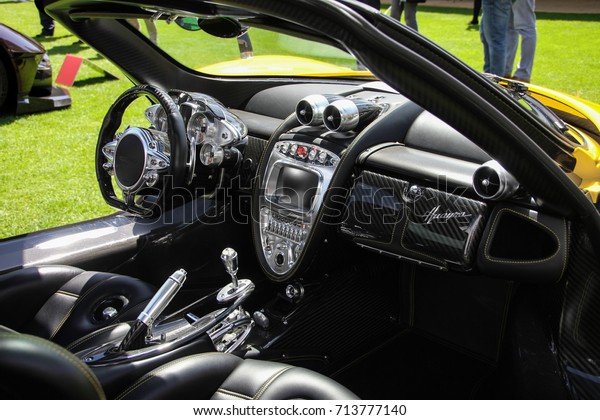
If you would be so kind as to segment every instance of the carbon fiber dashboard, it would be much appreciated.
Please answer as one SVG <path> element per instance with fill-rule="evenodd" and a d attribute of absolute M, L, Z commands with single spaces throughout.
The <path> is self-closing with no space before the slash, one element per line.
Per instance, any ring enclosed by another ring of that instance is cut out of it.
<path fill-rule="evenodd" d="M 355 180 L 350 197 L 347 203 L 346 215 L 340 231 L 361 247 L 392 256 L 416 261 L 423 264 L 444 269 L 451 267 L 463 270 L 469 269 L 472 265 L 479 240 L 484 227 L 487 208 L 485 203 L 397 178 L 364 170 Z"/>
<path fill-rule="evenodd" d="M 399 259 L 408 259 L 423 265 L 443 269 L 470 270 L 473 265 L 488 213 L 488 205 L 480 200 L 469 198 L 472 194 L 471 180 L 478 164 L 389 143 L 372 150 L 365 151 L 358 162 L 362 169 L 354 180 L 347 204 L 345 217 L 340 229 L 341 233 L 363 248 Z"/>

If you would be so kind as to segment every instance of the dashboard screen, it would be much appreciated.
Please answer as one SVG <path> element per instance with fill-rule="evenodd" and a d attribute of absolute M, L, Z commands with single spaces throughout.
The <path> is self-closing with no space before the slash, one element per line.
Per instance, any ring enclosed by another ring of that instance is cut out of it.
<path fill-rule="evenodd" d="M 318 188 L 319 178 L 316 173 L 295 167 L 283 166 L 277 176 L 276 188 L 274 192 L 271 196 L 271 200 L 287 208 L 306 212 L 310 210 L 316 193 Z"/>

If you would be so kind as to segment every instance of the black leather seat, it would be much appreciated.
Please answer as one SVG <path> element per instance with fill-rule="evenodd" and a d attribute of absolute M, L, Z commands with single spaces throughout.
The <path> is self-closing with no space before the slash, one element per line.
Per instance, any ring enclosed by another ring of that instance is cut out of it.
<path fill-rule="evenodd" d="M 0 323 L 14 330 L 45 338 L 65 346 L 79 338 L 108 325 L 135 319 L 156 291 L 153 286 L 134 278 L 116 274 L 87 271 L 67 266 L 41 266 L 22 269 L 0 276 Z M 109 306 L 117 310 L 116 316 L 104 319 L 101 312 Z"/>
<path fill-rule="evenodd" d="M 309 370 L 279 363 L 255 360 L 245 360 L 231 354 L 215 353 L 204 353 L 175 360 L 148 373 L 123 391 L 117 398 L 122 399 L 224 399 L 247 400 L 272 399 L 357 399 L 356 395 L 331 379 Z M 38 337 L 18 333 L 0 326 L 0 398 L 9 399 L 104 399 L 105 395 L 101 385 L 91 369 L 71 353 L 58 345 Z"/>
<path fill-rule="evenodd" d="M 333 380 L 310 370 L 280 363 L 250 359 L 242 359 L 232 354 L 216 353 L 203 353 L 176 360 L 147 374 L 120 394 L 116 399 L 202 399 L 225 400 L 276 400 L 299 399 L 313 400 L 338 399 L 357 399 L 357 396 Z"/>

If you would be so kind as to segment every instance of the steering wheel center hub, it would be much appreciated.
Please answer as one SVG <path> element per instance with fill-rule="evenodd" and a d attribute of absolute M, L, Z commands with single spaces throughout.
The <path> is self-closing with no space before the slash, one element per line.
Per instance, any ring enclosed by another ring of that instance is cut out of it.
<path fill-rule="evenodd" d="M 124 192 L 134 193 L 145 187 L 151 187 L 157 182 L 159 173 L 167 172 L 170 166 L 170 157 L 168 141 L 164 133 L 153 130 L 134 127 L 126 130 L 120 139 L 116 140 L 114 145 L 110 143 L 103 150 L 106 155 L 110 155 L 110 151 L 114 149 L 113 163 L 116 182 Z"/>

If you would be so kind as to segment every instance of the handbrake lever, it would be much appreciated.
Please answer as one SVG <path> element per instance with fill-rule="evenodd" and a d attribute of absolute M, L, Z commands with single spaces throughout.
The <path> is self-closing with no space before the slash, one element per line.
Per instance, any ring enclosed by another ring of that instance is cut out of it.
<path fill-rule="evenodd" d="M 185 270 L 179 269 L 170 276 L 155 294 L 137 318 L 134 325 L 129 331 L 116 351 L 121 352 L 129 350 L 138 339 L 145 336 L 147 331 L 161 314 L 181 288 L 186 279 L 187 274 Z"/>

